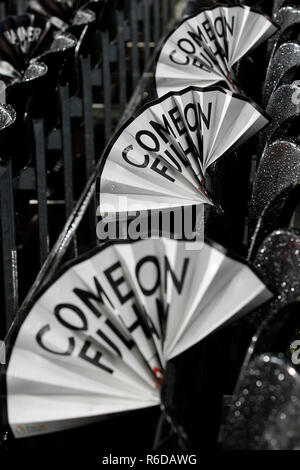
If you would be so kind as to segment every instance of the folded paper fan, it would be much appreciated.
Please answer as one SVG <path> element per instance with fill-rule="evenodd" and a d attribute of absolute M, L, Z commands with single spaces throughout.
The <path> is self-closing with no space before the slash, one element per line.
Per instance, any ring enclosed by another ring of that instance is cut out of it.
<path fill-rule="evenodd" d="M 249 266 L 225 253 L 223 249 L 212 244 L 187 243 L 166 239 L 148 240 L 133 242 L 116 242 L 97 249 L 70 265 L 43 290 L 18 328 L 8 362 L 6 377 L 8 422 L 17 438 L 66 429 L 99 419 L 113 413 L 154 406 L 160 404 L 160 389 L 166 362 L 189 348 L 228 321 L 255 308 L 273 296 Z"/>
<path fill-rule="evenodd" d="M 103 156 L 100 179 L 100 214 L 125 213 L 132 210 L 157 210 L 204 203 L 212 204 L 205 190 L 205 174 L 208 167 L 224 154 L 251 137 L 268 123 L 268 119 L 251 101 L 222 88 L 214 87 L 203 89 L 195 87 L 190 87 L 176 93 L 170 93 L 148 104 L 124 124 L 110 142 Z"/>
<path fill-rule="evenodd" d="M 177 91 L 189 85 L 194 85 L 204 87 L 210 86 L 219 82 L 225 82 L 229 88 L 235 90 L 232 66 L 249 52 L 273 34 L 278 28 L 266 16 L 253 10 L 249 7 L 241 5 L 233 5 L 229 6 L 218 6 L 204 9 L 199 13 L 184 20 L 165 39 L 157 57 L 155 75 L 156 93 L 161 96 L 170 91 Z"/>
<path fill-rule="evenodd" d="M 18 78 L 22 77 L 29 67 L 33 67 L 30 63 L 32 59 L 37 57 L 51 46 L 54 35 L 54 31 L 51 24 L 42 17 L 29 14 L 13 16 L 8 17 L 0 23 L 0 73 L 1 77 Z"/>

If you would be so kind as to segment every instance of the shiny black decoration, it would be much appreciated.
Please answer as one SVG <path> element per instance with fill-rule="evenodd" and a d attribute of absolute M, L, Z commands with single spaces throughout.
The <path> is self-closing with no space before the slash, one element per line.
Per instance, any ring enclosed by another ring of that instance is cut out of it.
<path fill-rule="evenodd" d="M 267 106 L 271 95 L 276 88 L 281 84 L 292 83 L 296 74 L 299 73 L 300 65 L 300 42 L 291 41 L 282 44 L 275 52 L 269 63 L 263 91 L 263 103 L 265 107 Z"/>
<path fill-rule="evenodd" d="M 299 30 L 300 18 L 300 8 L 292 6 L 287 6 L 280 9 L 276 15 L 275 20 L 280 28 L 277 33 L 270 38 L 268 42 L 268 55 L 274 54 L 276 50 L 282 43 L 294 38 L 295 34 L 297 38 Z"/>
<path fill-rule="evenodd" d="M 262 244 L 257 254 L 254 264 L 261 274 L 266 277 L 277 292 L 277 297 L 269 303 L 251 315 L 252 322 L 257 325 L 257 330 L 253 337 L 247 352 L 242 369 L 240 379 L 237 385 L 231 410 L 228 417 L 224 440 L 225 447 L 239 449 L 294 449 L 294 444 L 291 436 L 299 441 L 299 429 L 293 428 L 293 424 L 288 421 L 281 423 L 286 417 L 284 412 L 279 421 L 273 422 L 272 427 L 285 426 L 288 438 L 282 435 L 282 429 L 276 433 L 277 437 L 268 438 L 264 425 L 260 420 L 260 416 L 264 417 L 265 421 L 269 422 L 271 416 L 275 417 L 278 410 L 278 398 L 289 408 L 293 405 L 289 403 L 290 397 L 295 404 L 293 397 L 293 383 L 287 381 L 286 396 L 282 387 L 275 387 L 275 382 L 265 393 L 273 396 L 271 402 L 265 400 L 260 393 L 264 386 L 268 384 L 269 353 L 279 356 L 284 360 L 288 371 L 292 377 L 297 377 L 300 372 L 300 319 L 299 315 L 300 309 L 300 231 L 296 229 L 279 229 L 268 236 Z M 264 359 L 258 372 L 258 368 L 252 366 L 258 355 L 263 355 Z M 251 393 L 245 382 L 249 376 L 253 376 Z M 254 380 L 255 375 L 260 375 L 258 385 Z M 259 436 L 259 426 L 265 431 Z M 279 378 L 282 382 L 288 377 L 285 373 L 283 378 Z M 245 419 L 250 420 L 244 427 Z M 295 408 L 290 412 L 295 415 Z M 240 438 L 236 435 L 241 431 Z M 263 408 L 259 407 L 263 402 Z M 270 416 L 265 415 L 270 412 Z"/>
<path fill-rule="evenodd" d="M 277 292 L 277 297 L 269 303 L 251 315 L 251 321 L 258 326 L 252 339 L 246 355 L 239 380 L 234 393 L 232 404 L 226 423 L 225 431 L 223 435 L 223 446 L 232 449 L 295 449 L 299 447 L 299 391 L 300 357 L 299 353 L 300 339 L 300 231 L 296 229 L 280 229 L 269 235 L 262 244 L 254 261 L 254 265 L 271 284 L 272 288 Z"/>
<path fill-rule="evenodd" d="M 77 44 L 75 38 L 69 34 L 65 33 L 59 33 L 57 29 L 52 26 L 51 22 L 43 17 L 31 14 L 26 14 L 22 15 L 8 17 L 0 23 L 0 78 L 4 80 L 9 85 L 22 80 L 27 81 L 31 78 L 33 79 L 44 74 L 40 67 L 36 66 L 37 62 L 43 62 L 51 69 L 47 72 L 53 73 L 53 69 L 61 69 L 67 56 L 74 53 Z"/>
<path fill-rule="evenodd" d="M 73 61 L 77 43 L 74 37 L 66 33 L 61 33 L 44 17 L 30 14 L 9 17 L 0 23 L 0 79 L 6 83 L 6 101 L 16 109 L 17 113 L 16 132 L 19 138 L 12 140 L 10 148 L 13 166 L 13 171 L 15 175 L 21 172 L 31 161 L 33 152 L 31 130 L 31 119 L 36 118 L 44 118 L 45 130 L 49 131 L 57 124 L 59 116 L 57 86 L 68 81 L 70 74 L 69 62 Z"/>
<path fill-rule="evenodd" d="M 55 30 L 50 23 L 42 17 L 29 14 L 8 17 L 0 23 L 0 78 L 10 83 L 15 79 L 22 80 L 24 74 L 33 59 L 37 57 L 49 49 L 53 40 Z"/>
<path fill-rule="evenodd" d="M 14 110 L 10 105 L 9 105 L 4 104 L 0 105 L 0 131 L 4 131 L 3 130 L 8 128 L 9 126 L 13 124 L 16 118 L 16 114 Z"/>
<path fill-rule="evenodd" d="M 250 207 L 251 216 L 255 222 L 262 214 L 265 208 L 278 194 L 300 182 L 300 147 L 296 142 L 291 139 L 277 140 L 269 146 L 264 153 L 260 161 L 253 189 Z"/>
<path fill-rule="evenodd" d="M 297 4 L 297 0 L 273 0 L 273 5 L 272 14 L 275 19 L 280 9 L 286 6 L 296 6 Z"/>
<path fill-rule="evenodd" d="M 272 308 L 268 307 L 268 314 L 263 317 L 261 315 L 261 321 L 250 343 L 243 365 L 242 372 L 248 368 L 250 362 L 254 357 L 267 351 L 274 353 L 280 353 L 288 364 L 294 367 L 297 372 L 300 373 L 300 358 L 299 354 L 300 338 L 300 332 L 299 309 L 300 308 L 299 297 L 289 295 L 285 300 L 272 302 Z M 299 258 L 296 262 L 294 269 L 299 269 Z M 287 303 L 289 296 L 291 300 Z M 265 314 L 267 313 L 265 309 Z"/>
<path fill-rule="evenodd" d="M 271 286 L 280 297 L 281 302 L 287 304 L 296 299 L 300 294 L 300 238 L 298 229 L 289 228 L 291 229 L 279 229 L 270 234 L 261 245 L 253 262 L 255 266 L 266 280 L 267 278 Z"/>
<path fill-rule="evenodd" d="M 33 15 L 25 14 L 27 15 L 12 16 L 8 17 L 0 23 L 0 78 L 6 85 L 6 101 L 16 109 L 18 123 L 21 127 L 24 121 L 30 113 L 29 109 L 31 102 L 33 90 L 39 90 L 41 80 L 44 78 L 48 70 L 46 65 L 42 62 L 34 62 L 34 59 L 51 47 L 54 32 L 51 24 L 41 17 L 37 17 Z M 27 131 L 23 128 L 24 139 Z"/>
<path fill-rule="evenodd" d="M 250 232 L 252 236 L 249 253 L 252 258 L 265 237 L 275 230 L 281 227 L 296 226 L 300 226 L 299 197 L 300 199 L 300 147 L 297 141 L 290 139 L 283 139 L 274 142 L 266 149 L 260 161 L 253 189 L 250 205 Z"/>
<path fill-rule="evenodd" d="M 248 324 L 254 326 L 256 334 L 251 343 L 245 361 L 244 366 L 246 366 L 252 355 L 267 351 L 278 351 L 285 352 L 288 350 L 286 345 L 278 349 L 278 345 L 280 341 L 281 333 L 283 338 L 285 329 L 284 324 L 289 321 L 290 311 L 299 312 L 299 306 L 300 286 L 299 282 L 300 260 L 300 231 L 297 229 L 290 228 L 288 229 L 279 229 L 268 235 L 262 243 L 253 261 L 253 264 L 263 277 L 268 280 L 270 285 L 276 294 L 273 300 L 247 317 Z M 295 329 L 299 321 L 299 315 L 296 314 L 296 319 L 289 330 L 288 336 L 294 335 Z M 285 339 L 284 343 L 289 343 Z M 296 305 L 295 309 L 291 306 Z"/>
<path fill-rule="evenodd" d="M 300 134 L 299 120 L 300 112 L 300 89 L 294 82 L 293 84 L 281 85 L 271 96 L 266 109 L 267 115 L 271 118 L 271 122 L 260 135 L 260 140 L 258 150 L 258 156 L 260 157 L 266 146 L 267 146 L 277 139 L 285 137 L 298 137 Z"/>
<path fill-rule="evenodd" d="M 281 355 L 273 355 L 268 352 L 253 359 L 239 381 L 232 406 L 229 413 L 223 439 L 223 446 L 228 449 L 243 450 L 299 450 L 300 404 L 300 376 L 291 365 L 287 363 Z"/>
<path fill-rule="evenodd" d="M 88 1 L 76 0 L 29 0 L 28 5 L 28 12 L 37 15 L 41 15 L 55 27 L 60 32 L 72 34 L 77 41 L 75 52 L 75 56 L 84 55 L 92 55 L 91 50 L 91 44 L 95 44 L 94 30 L 96 26 L 96 20 L 101 17 L 100 13 L 105 8 L 106 2 L 95 0 Z M 79 63 L 70 70 L 70 94 L 73 95 L 78 92 L 80 80 Z"/>
<path fill-rule="evenodd" d="M 256 225 L 251 237 L 249 251 L 248 255 L 250 259 L 253 259 L 260 245 L 267 236 L 275 230 L 279 229 L 281 227 L 288 227 L 292 221 L 298 218 L 298 205 L 300 198 L 300 183 L 291 185 L 278 194 L 267 204 L 262 213 L 258 218 Z"/>

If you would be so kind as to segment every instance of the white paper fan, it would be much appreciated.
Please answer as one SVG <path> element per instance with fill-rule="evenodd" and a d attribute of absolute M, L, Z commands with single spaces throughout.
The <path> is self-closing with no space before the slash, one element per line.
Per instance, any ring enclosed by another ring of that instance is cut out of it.
<path fill-rule="evenodd" d="M 103 156 L 100 172 L 100 215 L 116 213 L 124 214 L 128 211 L 149 210 L 157 210 L 204 203 L 212 203 L 206 192 L 205 183 L 205 174 L 208 167 L 220 157 L 251 137 L 268 123 L 267 117 L 255 104 L 245 98 L 219 87 L 202 88 L 190 87 L 178 92 L 169 94 L 148 104 L 140 110 L 120 128 L 109 144 Z"/>
<path fill-rule="evenodd" d="M 193 250 L 188 250 L 186 243 L 166 239 L 150 240 L 134 242 L 117 242 L 95 250 L 66 268 L 42 292 L 20 326 L 9 358 L 6 376 L 8 421 L 15 436 L 20 437 L 65 429 L 91 422 L 113 413 L 154 406 L 160 404 L 160 387 L 166 362 L 191 347 L 219 327 L 242 313 L 252 310 L 272 296 L 264 284 L 246 264 L 229 256 L 218 245 L 193 243 Z"/>
<path fill-rule="evenodd" d="M 250 51 L 272 35 L 278 28 L 269 18 L 247 6 L 239 5 L 232 5 L 228 6 L 216 6 L 204 9 L 199 13 L 182 21 L 177 28 L 168 35 L 164 41 L 156 60 L 155 79 L 157 95 L 161 96 L 170 91 L 177 91 L 189 85 L 194 85 L 204 87 L 210 86 L 221 81 L 225 81 L 230 89 L 234 89 L 232 71 L 232 66 Z"/>

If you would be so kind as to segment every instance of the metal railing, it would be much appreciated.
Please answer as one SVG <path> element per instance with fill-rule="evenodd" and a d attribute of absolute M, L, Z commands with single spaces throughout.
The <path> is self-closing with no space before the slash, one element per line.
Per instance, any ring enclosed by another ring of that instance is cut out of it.
<path fill-rule="evenodd" d="M 49 134 L 45 133 L 43 120 L 34 120 L 32 124 L 32 138 L 35 144 L 35 158 L 33 163 L 17 177 L 13 177 L 10 163 L 0 166 L 0 206 L 2 263 L 2 280 L 0 290 L 0 326 L 1 338 L 6 335 L 16 315 L 21 315 L 39 290 L 66 257 L 72 257 L 96 244 L 96 211 L 95 188 L 98 167 L 105 144 L 120 121 L 128 117 L 141 102 L 151 96 L 151 87 L 147 86 L 151 79 L 151 68 L 153 53 L 160 39 L 174 22 L 177 2 L 173 0 L 131 0 L 116 3 L 110 15 L 110 30 L 104 27 L 95 30 L 93 49 L 99 50 L 96 60 L 93 50 L 93 61 L 90 54 L 79 57 L 77 66 L 80 77 L 80 86 L 75 95 L 70 97 L 69 85 L 61 86 L 58 91 L 60 114 L 60 125 Z M 22 220 L 22 214 L 16 214 L 19 198 L 24 199 L 28 198 L 28 219 Z M 47 172 L 48 161 L 53 153 L 59 156 L 55 178 Z M 30 243 L 24 242 L 24 228 L 29 224 L 31 228 Z M 17 2 L 19 12 L 23 10 L 25 2 Z M 55 180 L 54 191 L 49 182 L 51 178 Z M 144 93 L 147 88 L 150 94 Z"/>

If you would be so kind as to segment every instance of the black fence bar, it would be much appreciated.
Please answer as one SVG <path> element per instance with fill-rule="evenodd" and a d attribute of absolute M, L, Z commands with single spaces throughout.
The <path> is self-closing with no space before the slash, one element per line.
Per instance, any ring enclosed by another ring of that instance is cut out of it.
<path fill-rule="evenodd" d="M 8 329 L 14 319 L 18 305 L 18 277 L 17 256 L 15 230 L 14 213 L 14 206 L 12 182 L 12 172 L 11 163 L 10 161 L 6 167 L 0 167 L 1 201 L 1 224 L 2 246 L 3 270 L 3 281 L 5 293 L 5 309 L 6 313 L 5 318 L 1 318 L 1 322 L 5 322 L 6 329 Z"/>
<path fill-rule="evenodd" d="M 91 70 L 91 61 L 89 56 L 81 58 L 82 81 L 83 95 L 83 106 L 84 128 L 84 141 L 85 157 L 86 179 L 87 181 L 93 172 L 95 165 L 95 149 L 94 130 L 93 107 L 92 87 Z M 89 222 L 89 226 L 91 227 L 95 226 L 96 215 L 96 202 L 94 198 L 90 204 L 88 216 Z M 95 230 L 91 230 L 89 238 L 91 243 L 96 244 L 96 235 Z"/>
<path fill-rule="evenodd" d="M 159 40 L 160 34 L 159 22 L 160 18 L 159 9 L 159 0 L 153 0 L 153 24 L 154 40 L 155 44 L 157 44 Z"/>
<path fill-rule="evenodd" d="M 132 90 L 136 87 L 140 74 L 139 65 L 138 36 L 138 23 L 137 0 L 131 0 L 131 10 L 130 19 L 131 37 L 132 59 Z"/>
<path fill-rule="evenodd" d="M 161 15 L 162 23 L 162 30 L 164 30 L 166 24 L 168 23 L 169 19 L 168 9 L 169 5 L 168 4 L 168 0 L 166 0 L 162 2 L 162 17 Z"/>
<path fill-rule="evenodd" d="M 122 112 L 125 108 L 127 100 L 127 76 L 126 72 L 125 39 L 125 24 L 124 9 L 117 9 L 117 30 L 118 34 L 117 38 L 118 44 L 118 51 L 119 73 L 119 94 L 120 112 Z"/>
<path fill-rule="evenodd" d="M 104 30 L 101 34 L 102 52 L 103 61 L 102 68 L 103 91 L 104 105 L 104 110 L 105 132 L 105 139 L 106 141 L 110 138 L 112 128 L 111 123 L 111 115 L 112 111 L 111 100 L 111 84 L 110 53 L 109 32 Z"/>
<path fill-rule="evenodd" d="M 45 146 L 44 125 L 42 120 L 33 120 L 33 126 L 34 134 L 37 159 L 36 160 L 36 179 L 37 183 L 38 205 L 39 236 L 40 254 L 40 265 L 42 266 L 49 252 L 49 242 L 48 219 L 47 194 L 47 176 L 45 156 Z"/>
<path fill-rule="evenodd" d="M 169 18 L 172 18 L 176 13 L 176 9 L 177 3 L 172 0 L 166 0 L 168 1 L 169 9 Z"/>
<path fill-rule="evenodd" d="M 92 86 L 91 75 L 91 65 L 90 56 L 85 57 L 81 57 L 82 84 L 83 100 L 84 133 L 85 148 L 86 178 L 87 180 L 92 172 L 94 167 L 95 161 L 95 154 L 94 133 L 93 110 Z"/>
<path fill-rule="evenodd" d="M 144 47 L 143 45 L 144 53 L 144 60 L 146 64 L 149 60 L 150 56 L 150 1 L 148 0 L 143 0 L 143 8 L 144 16 L 143 20 L 144 32 Z"/>
<path fill-rule="evenodd" d="M 70 109 L 69 94 L 69 90 L 68 86 L 64 86 L 60 88 L 61 115 L 62 121 L 62 147 L 63 151 L 64 173 L 65 206 L 66 219 L 72 211 L 74 205 L 73 194 L 74 196 L 73 185 L 73 166 L 71 136 L 71 126 Z"/>
<path fill-rule="evenodd" d="M 17 14 L 23 14 L 26 10 L 26 9 L 28 2 L 25 0 L 16 0 L 16 4 Z"/>

